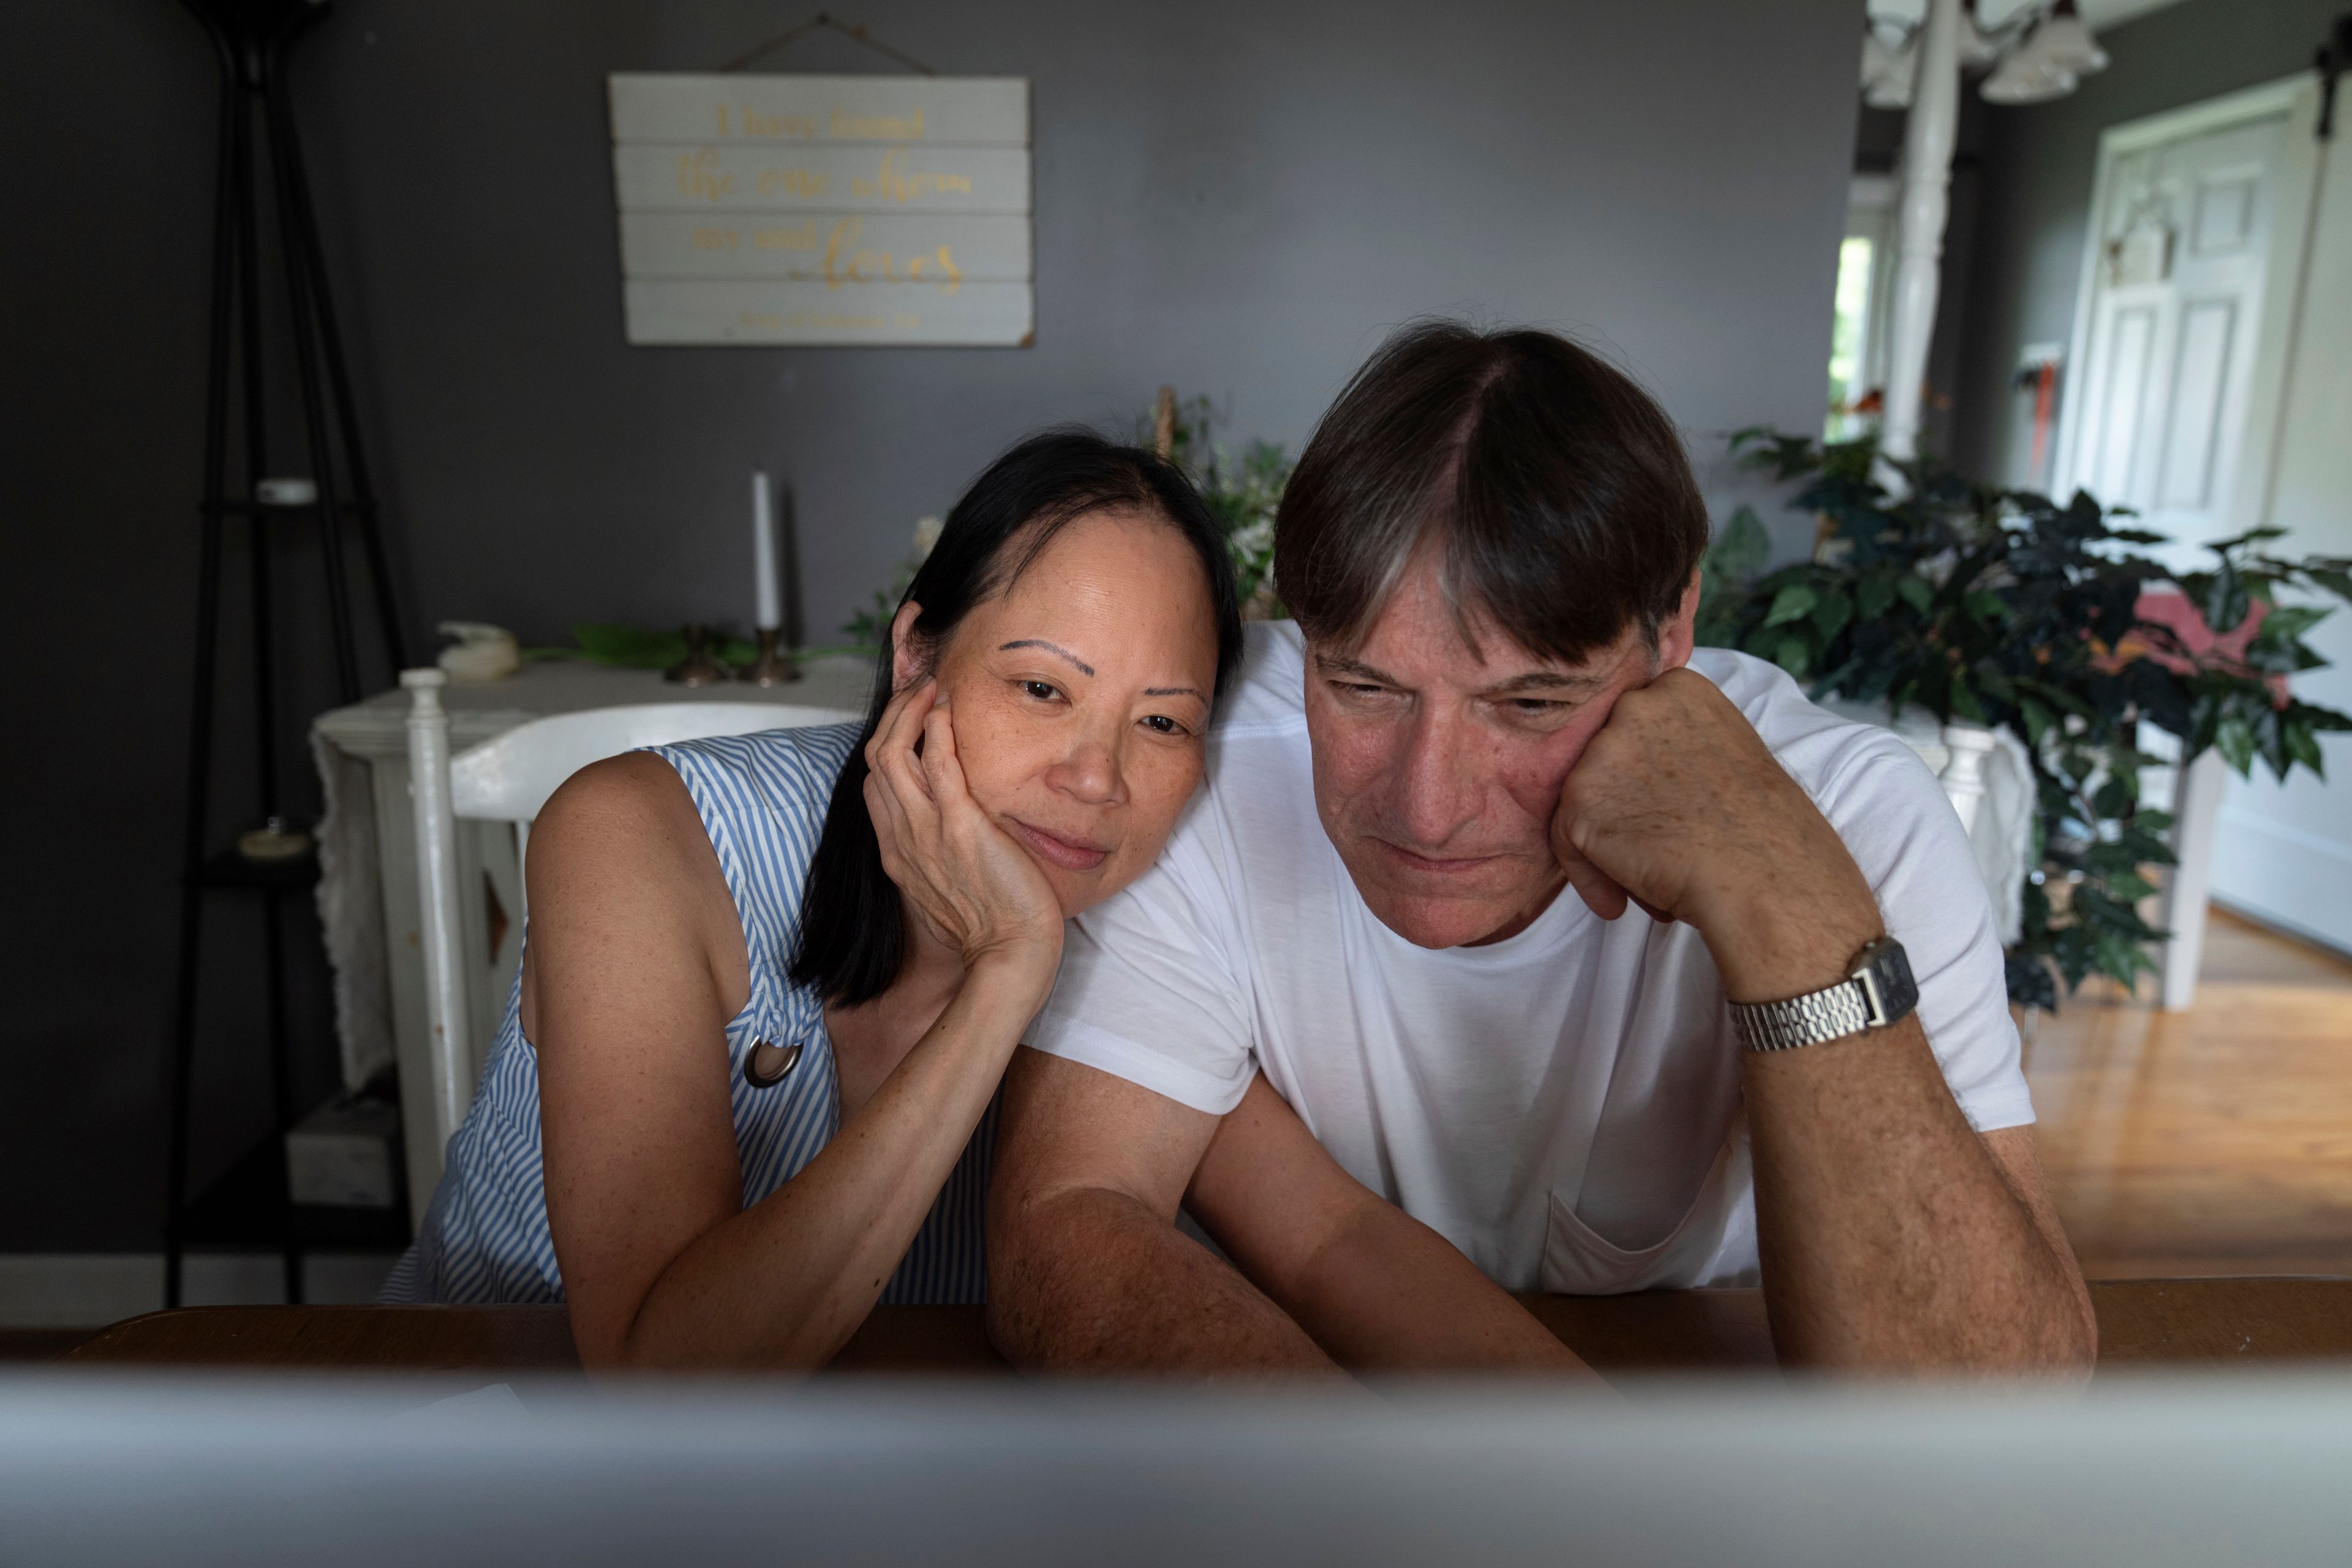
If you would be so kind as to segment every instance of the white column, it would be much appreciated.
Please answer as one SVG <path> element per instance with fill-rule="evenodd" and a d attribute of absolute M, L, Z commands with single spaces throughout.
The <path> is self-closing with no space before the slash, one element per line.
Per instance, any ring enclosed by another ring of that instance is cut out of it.
<path fill-rule="evenodd" d="M 1950 172 L 1955 147 L 1960 81 L 1958 45 L 1960 0 L 1930 0 L 1921 26 L 1916 79 L 1906 123 L 1898 223 L 1899 232 L 1880 445 L 1887 457 L 1905 459 L 1916 455 L 1923 386 L 1937 310 L 1941 251 L 1948 216 Z"/>

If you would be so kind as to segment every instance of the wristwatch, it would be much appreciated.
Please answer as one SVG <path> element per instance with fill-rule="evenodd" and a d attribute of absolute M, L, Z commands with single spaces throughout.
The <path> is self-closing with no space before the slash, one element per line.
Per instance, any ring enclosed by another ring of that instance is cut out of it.
<path fill-rule="evenodd" d="M 1829 987 L 1789 999 L 1756 1004 L 1729 1003 L 1729 1011 L 1743 1046 L 1750 1051 L 1777 1051 L 1832 1041 L 1898 1022 L 1915 1010 L 1919 994 L 1904 947 L 1891 937 L 1883 937 L 1865 945 L 1856 956 L 1847 979 Z"/>

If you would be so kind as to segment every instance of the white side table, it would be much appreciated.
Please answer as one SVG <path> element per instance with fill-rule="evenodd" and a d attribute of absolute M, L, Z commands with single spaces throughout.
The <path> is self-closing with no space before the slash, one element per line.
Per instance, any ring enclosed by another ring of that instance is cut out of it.
<path fill-rule="evenodd" d="M 320 910 L 336 973 L 336 1005 L 346 1081 L 355 1087 L 391 1060 L 399 1063 L 412 1224 L 421 1224 L 441 1162 L 437 1151 L 418 1146 L 436 1123 L 427 1102 L 431 1079 L 414 822 L 408 791 L 405 693 L 394 689 L 320 715 L 312 725 L 312 749 L 327 790 L 330 819 L 321 826 Z M 831 658 L 811 661 L 801 682 L 764 689 L 740 682 L 694 689 L 666 682 L 654 671 L 616 669 L 574 661 L 531 663 L 502 682 L 445 688 L 453 750 L 462 751 L 535 719 L 595 708 L 669 701 L 784 703 L 865 710 L 874 666 L 864 658 Z M 520 962 L 521 939 L 520 869 L 512 830 L 504 824 L 460 821 L 457 837 L 460 887 L 482 892 L 461 900 L 465 952 L 475 958 L 466 979 L 478 1042 L 493 1040 Z"/>
<path fill-rule="evenodd" d="M 2219 809 L 2227 775 L 2220 752 L 2209 750 L 2182 774 L 2175 763 L 2145 769 L 2140 784 L 2143 804 L 2175 815 L 2170 838 L 2177 863 L 2158 879 L 2158 892 L 2143 911 L 2157 926 L 2173 934 L 2157 948 L 2159 1005 L 2168 1011 L 2185 1010 L 2195 997 L 2208 920 L 2210 872 Z M 2004 926 L 2015 918 L 2003 888 L 2013 889 L 2021 868 L 2013 862 L 2022 845 L 1990 842 L 1990 828 L 1963 800 L 1969 787 L 1955 779 L 1950 742 L 1969 725 L 1941 731 L 1930 716 L 1915 709 L 1890 720 L 1883 706 L 1828 699 L 1819 704 L 1840 716 L 1892 729 L 1912 747 L 1945 784 L 1978 852 L 1979 865 Z M 2160 758 L 2178 759 L 2179 742 L 2151 725 L 2142 724 L 2136 742 L 2141 751 Z M 1980 774 L 1973 792 L 1979 800 L 1985 794 Z M 2030 788 L 2020 809 L 2032 808 Z"/>
<path fill-rule="evenodd" d="M 2177 863 L 2159 877 L 2153 923 L 2173 934 L 2158 948 L 2159 1004 L 2167 1011 L 2182 1011 L 2193 1005 L 2208 923 L 2212 860 L 2221 805 L 2229 773 L 2219 750 L 2208 750 L 2184 771 L 2178 766 L 2180 742 L 2147 724 L 2140 725 L 2137 743 L 2141 751 L 2168 759 L 2167 764 L 2143 770 L 2141 797 L 2147 806 L 2168 811 L 2176 817 L 2170 838 Z"/>
<path fill-rule="evenodd" d="M 1981 726 L 1964 722 L 1942 724 L 1925 710 L 1912 706 L 1892 715 L 1884 704 L 1832 698 L 1818 699 L 1818 705 L 1842 718 L 1891 731 L 1918 756 L 1943 787 L 1969 841 L 1977 867 L 1993 905 L 1997 931 L 2004 942 L 2014 940 L 2020 920 L 2032 793 L 2029 764 L 2011 740 Z"/>

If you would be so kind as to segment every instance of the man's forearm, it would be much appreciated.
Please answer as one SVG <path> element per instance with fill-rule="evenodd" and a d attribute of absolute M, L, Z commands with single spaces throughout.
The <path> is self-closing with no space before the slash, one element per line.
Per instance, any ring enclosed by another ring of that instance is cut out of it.
<path fill-rule="evenodd" d="M 1338 1375 L 1338 1369 L 1302 1328 L 1241 1275 L 1135 1198 L 1103 1188 L 1080 1188 L 1037 1200 L 1010 1226 L 993 1229 L 988 1320 L 992 1340 L 1006 1358 L 1024 1370 L 1063 1374 L 1139 1374 L 1239 1378 Z"/>
<path fill-rule="evenodd" d="M 1762 1279 L 1781 1356 L 1795 1364 L 1879 1371 L 2086 1369 L 2095 1348 L 2096 1322 L 2054 1215 L 2038 1213 L 1959 1111 L 1916 1014 L 1887 1028 L 1786 1051 L 1745 1054 L 1741 1076 L 1753 1150 Z M 1813 897 L 1790 903 L 1779 888 L 1736 919 L 1703 927 L 1732 1001 L 1753 1002 L 1807 993 L 1842 979 L 1860 948 L 1885 931 L 1874 900 L 1848 860 L 1804 867 L 1824 882 Z"/>
<path fill-rule="evenodd" d="M 1740 1068 L 1751 1140 L 1762 1276 L 1777 1343 L 1792 1363 L 1879 1370 L 2053 1368 L 2087 1367 L 2096 1339 L 2086 1292 L 2042 1184 L 2028 1133 L 1977 1135 L 1961 1114 L 1916 1017 L 1858 1037 L 1748 1058 Z M 1875 890 L 1831 823 L 1727 695 L 1696 672 L 1669 668 L 1643 688 L 1622 694 L 1564 783 L 1551 840 L 1564 874 L 1599 916 L 1617 919 L 1630 895 L 1655 915 L 1690 923 L 1706 942 L 1730 1002 L 1752 1005 L 1803 996 L 1844 981 L 1863 946 L 1885 932 Z M 1948 874 L 1973 880 L 1972 862 L 1951 854 Z M 1696 604 L 1694 575 L 1682 616 Z"/>
<path fill-rule="evenodd" d="M 1753 1146 L 1763 1279 L 1776 1342 L 1790 1364 L 1887 1371 L 2084 1371 L 2096 1344 L 2086 1293 L 2055 1223 L 2036 1215 L 1954 1103 L 1916 1017 L 1883 1032 L 1749 1058 L 1743 1075 Z"/>

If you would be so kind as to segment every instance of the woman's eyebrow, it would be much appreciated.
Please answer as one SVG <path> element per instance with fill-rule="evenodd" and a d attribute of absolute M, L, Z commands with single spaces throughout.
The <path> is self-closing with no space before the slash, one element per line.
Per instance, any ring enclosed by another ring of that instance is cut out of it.
<path fill-rule="evenodd" d="M 1181 687 L 1146 689 L 1142 694 L 1148 697 L 1160 697 L 1181 695 L 1188 695 L 1205 701 L 1198 689 L 1188 686 Z"/>
<path fill-rule="evenodd" d="M 1084 674 L 1091 678 L 1097 673 L 1092 667 L 1067 650 L 1044 639 L 1017 639 L 1000 646 L 999 652 L 1025 648 L 1040 648 L 1055 654 L 1067 661 Z"/>

